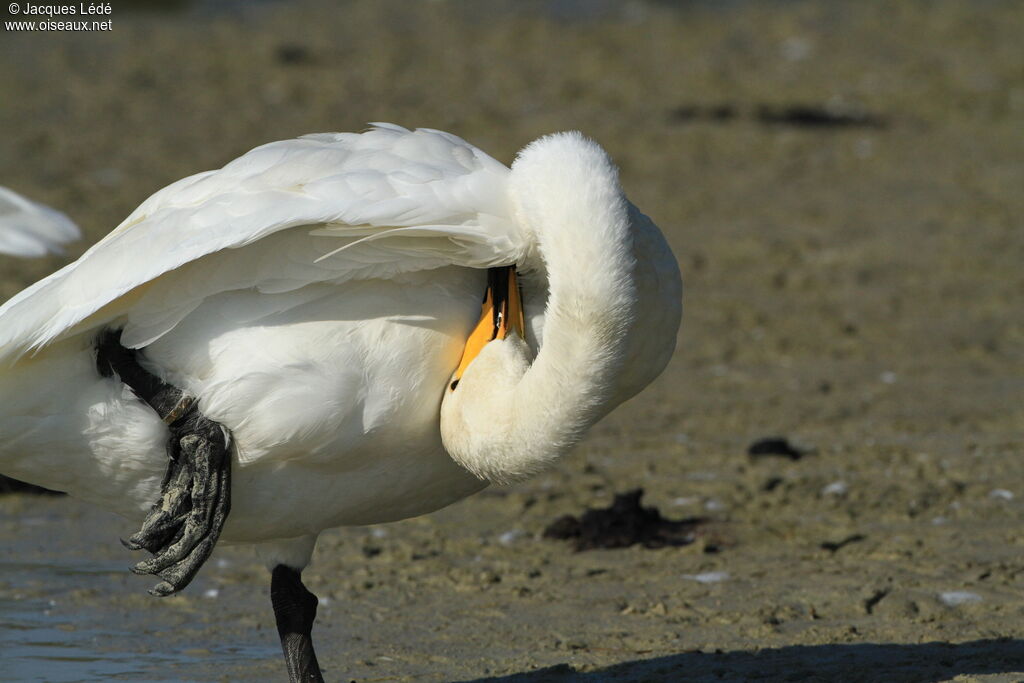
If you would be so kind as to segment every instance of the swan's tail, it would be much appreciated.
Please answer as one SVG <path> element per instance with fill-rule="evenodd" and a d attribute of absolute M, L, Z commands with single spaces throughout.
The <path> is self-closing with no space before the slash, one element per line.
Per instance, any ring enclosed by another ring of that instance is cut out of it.
<path fill-rule="evenodd" d="M 38 257 L 53 253 L 58 254 L 63 252 L 62 245 L 80 238 L 80 231 L 76 224 L 63 213 L 39 203 L 30 200 L 7 188 L 0 186 L 0 253 L 20 257 Z"/>

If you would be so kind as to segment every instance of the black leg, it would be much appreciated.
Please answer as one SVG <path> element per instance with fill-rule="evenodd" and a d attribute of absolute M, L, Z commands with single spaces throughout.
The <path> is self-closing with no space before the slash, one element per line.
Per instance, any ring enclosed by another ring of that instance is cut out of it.
<path fill-rule="evenodd" d="M 102 376 L 117 376 L 167 423 L 170 434 L 167 447 L 169 459 L 168 469 L 161 486 L 161 497 L 149 512 L 140 530 L 123 543 L 132 550 L 144 549 L 154 554 L 153 558 L 140 562 L 132 568 L 135 573 L 156 575 L 163 580 L 149 592 L 162 598 L 186 587 L 212 552 L 230 510 L 230 433 L 221 425 L 208 419 L 199 412 L 196 399 L 174 386 L 164 382 L 141 366 L 136 351 L 120 346 L 120 331 L 105 330 L 97 340 L 97 368 Z"/>
<path fill-rule="evenodd" d="M 317 597 L 302 584 L 300 572 L 284 565 L 277 565 L 272 571 L 271 599 L 275 615 L 277 627 L 291 683 L 323 683 L 323 679 L 312 644 L 311 633 L 316 614 L 318 602 Z"/>

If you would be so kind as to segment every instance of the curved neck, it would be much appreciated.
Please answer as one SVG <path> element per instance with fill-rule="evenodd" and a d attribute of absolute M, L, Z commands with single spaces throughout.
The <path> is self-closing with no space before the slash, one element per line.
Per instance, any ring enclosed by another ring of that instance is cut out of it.
<path fill-rule="evenodd" d="M 536 358 L 515 388 L 512 398 L 515 411 L 532 422 L 531 435 L 543 442 L 530 445 L 537 452 L 544 450 L 544 443 L 556 444 L 562 452 L 577 443 L 585 431 L 604 415 L 614 389 L 615 376 L 620 366 L 637 298 L 633 277 L 634 261 L 625 208 L 623 200 L 614 213 L 587 221 L 583 212 L 567 211 L 565 216 L 555 216 L 538 236 L 548 282 L 548 299 L 544 314 L 542 337 Z"/>
<path fill-rule="evenodd" d="M 610 407 L 638 297 L 633 276 L 635 264 L 628 211 L 613 169 L 601 150 L 591 143 L 564 164 L 551 164 L 549 159 L 528 158 L 529 147 L 513 168 L 513 197 L 521 222 L 535 233 L 537 250 L 549 285 L 542 336 L 535 359 L 524 341 L 514 337 L 489 343 L 466 371 L 457 390 L 446 395 L 442 408 L 442 437 L 451 456 L 483 479 L 501 483 L 527 477 L 567 452 Z M 540 267 L 541 263 L 525 263 L 524 270 Z"/>

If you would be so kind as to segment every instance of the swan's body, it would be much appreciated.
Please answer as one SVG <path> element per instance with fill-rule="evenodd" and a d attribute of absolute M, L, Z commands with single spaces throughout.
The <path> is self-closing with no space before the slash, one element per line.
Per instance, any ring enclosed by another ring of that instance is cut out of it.
<path fill-rule="evenodd" d="M 146 358 L 156 368 L 174 367 L 173 378 L 200 399 L 205 414 L 231 428 L 238 453 L 231 515 L 221 538 L 227 541 L 269 541 L 309 535 L 334 526 L 386 522 L 430 512 L 479 490 L 485 484 L 452 461 L 443 448 L 438 428 L 438 403 L 479 308 L 476 300 L 483 288 L 482 271 L 449 268 L 409 276 L 404 285 L 390 281 L 348 283 L 283 313 L 274 315 L 272 301 L 310 293 L 265 295 L 250 291 L 225 294 L 209 299 L 176 328 L 146 348 Z M 139 520 L 156 499 L 167 462 L 165 424 L 124 387 L 96 374 L 90 335 L 53 344 L 4 373 L 0 388 L 5 475 L 45 484 Z M 259 317 L 255 326 L 236 326 L 230 312 L 255 309 Z M 468 305 L 453 309 L 452 298 L 463 298 Z"/>
<path fill-rule="evenodd" d="M 140 520 L 157 497 L 167 464 L 167 428 L 124 384 L 96 372 L 94 342 L 100 329 L 121 327 L 124 346 L 143 348 L 144 363 L 154 374 L 200 398 L 201 413 L 227 427 L 233 435 L 232 509 L 221 539 L 257 543 L 269 565 L 306 566 L 318 532 L 328 527 L 392 521 L 437 510 L 488 485 L 525 477 L 568 451 L 594 422 L 660 374 L 672 352 L 679 320 L 679 270 L 658 229 L 622 197 L 614 169 L 600 148 L 575 133 L 544 138 L 524 150 L 511 171 L 471 145 L 446 133 L 381 126 L 363 134 L 322 135 L 266 145 L 215 171 L 187 178 L 157 193 L 78 261 L 14 297 L 0 311 L 0 473 L 68 492 Z M 486 268 L 514 264 L 522 274 L 526 332 L 486 344 L 453 391 L 449 382 L 478 316 Z"/>

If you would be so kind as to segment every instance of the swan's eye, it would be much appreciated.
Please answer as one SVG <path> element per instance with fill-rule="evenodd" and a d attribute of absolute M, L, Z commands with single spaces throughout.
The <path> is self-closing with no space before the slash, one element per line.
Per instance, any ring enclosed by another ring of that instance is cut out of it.
<path fill-rule="evenodd" d="M 450 383 L 450 388 L 453 392 L 459 384 L 459 379 L 456 379 Z"/>

